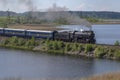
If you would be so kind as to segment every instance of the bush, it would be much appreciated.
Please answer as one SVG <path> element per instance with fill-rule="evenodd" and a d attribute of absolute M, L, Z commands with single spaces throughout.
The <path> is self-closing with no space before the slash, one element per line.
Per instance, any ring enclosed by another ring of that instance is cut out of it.
<path fill-rule="evenodd" d="M 93 49 L 92 45 L 90 44 L 86 44 L 85 47 L 85 53 L 91 52 Z"/>
<path fill-rule="evenodd" d="M 106 48 L 102 47 L 98 47 L 96 48 L 94 54 L 95 52 L 95 57 L 102 58 L 107 54 L 107 52 Z"/>
<path fill-rule="evenodd" d="M 7 45 L 9 42 L 9 40 L 7 39 L 4 40 L 0 43 L 3 45 Z"/>
<path fill-rule="evenodd" d="M 107 56 L 109 57 L 113 57 L 114 56 L 113 53 L 115 53 L 115 50 L 111 48 L 110 49 L 109 47 Z"/>
<path fill-rule="evenodd" d="M 30 47 L 31 45 L 31 43 L 29 39 L 28 41 L 26 41 L 25 45 L 26 47 Z"/>
<path fill-rule="evenodd" d="M 73 51 L 77 51 L 78 49 L 78 44 L 77 43 L 73 43 L 72 50 Z"/>
<path fill-rule="evenodd" d="M 81 51 L 79 52 L 84 51 L 83 45 L 81 44 L 79 44 L 78 47 L 78 51 Z"/>
<path fill-rule="evenodd" d="M 53 45 L 52 41 L 46 41 L 45 43 L 45 47 L 46 46 L 48 50 L 53 49 Z"/>
<path fill-rule="evenodd" d="M 30 41 L 30 45 L 33 46 L 37 45 L 36 44 L 35 39 L 33 36 Z"/>
<path fill-rule="evenodd" d="M 52 44 L 52 46 L 54 50 L 58 50 L 59 49 L 58 46 L 58 42 L 56 41 L 52 41 L 53 46 Z"/>
<path fill-rule="evenodd" d="M 25 45 L 25 40 L 21 38 L 19 39 L 18 40 L 18 45 L 21 46 Z"/>
<path fill-rule="evenodd" d="M 33 47 L 39 44 L 37 43 L 39 42 L 36 42 L 34 37 L 31 38 L 31 39 L 25 42 L 25 46 L 28 47 Z"/>
<path fill-rule="evenodd" d="M 9 40 L 9 44 L 15 46 L 17 46 L 18 42 L 18 38 L 15 36 L 11 37 Z"/>
<path fill-rule="evenodd" d="M 64 47 L 65 46 L 63 41 L 59 41 L 57 42 L 58 46 L 59 49 L 63 49 Z"/>
<path fill-rule="evenodd" d="M 114 56 L 116 59 L 120 59 L 120 50 L 116 50 L 114 54 Z"/>
<path fill-rule="evenodd" d="M 71 50 L 71 47 L 69 43 L 66 43 L 65 46 L 64 50 L 66 51 L 64 52 L 67 52 Z"/>

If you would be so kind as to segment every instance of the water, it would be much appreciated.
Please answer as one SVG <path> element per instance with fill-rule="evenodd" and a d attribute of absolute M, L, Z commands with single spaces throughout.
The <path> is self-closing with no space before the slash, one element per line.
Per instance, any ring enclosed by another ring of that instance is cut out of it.
<path fill-rule="evenodd" d="M 94 31 L 96 36 L 96 40 L 98 44 L 114 44 L 117 40 L 120 41 L 120 24 L 112 24 L 114 25 L 110 24 L 112 25 L 93 25 L 93 31 Z"/>
<path fill-rule="evenodd" d="M 113 45 L 117 40 L 120 41 L 120 24 L 105 24 L 103 25 L 92 25 L 92 29 L 95 33 L 95 37 L 97 42 L 95 43 L 100 44 L 112 44 Z M 89 28 L 80 26 L 81 25 L 76 25 L 72 26 L 74 25 L 69 26 L 71 25 L 68 25 L 64 26 L 59 26 L 62 28 L 72 30 L 80 30 L 81 28 L 87 30 L 91 30 Z"/>
<path fill-rule="evenodd" d="M 101 74 L 103 73 L 120 71 L 120 63 L 119 61 L 115 61 L 100 59 L 86 59 L 74 57 L 66 56 L 57 56 L 45 54 L 43 54 L 39 52 L 34 52 L 26 51 L 16 50 L 0 48 L 0 78 L 12 77 L 19 78 L 17 77 L 28 78 L 72 78 L 79 77 L 79 78 L 83 77 L 87 77 L 92 75 Z"/>

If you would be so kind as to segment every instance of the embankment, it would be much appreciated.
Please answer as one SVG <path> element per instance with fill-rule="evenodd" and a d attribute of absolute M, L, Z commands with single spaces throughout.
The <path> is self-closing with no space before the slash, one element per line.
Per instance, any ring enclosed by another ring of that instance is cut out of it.
<path fill-rule="evenodd" d="M 30 39 L 26 39 L 15 37 L 1 37 L 0 40 L 0 46 L 3 47 L 18 49 L 28 50 L 35 51 L 41 51 L 46 52 L 50 54 L 63 55 L 70 55 L 83 56 L 87 57 L 100 58 L 118 59 L 120 59 L 120 46 L 115 46 L 103 45 L 89 44 L 73 43 L 66 42 L 60 41 L 43 40 L 35 40 L 34 38 Z"/>

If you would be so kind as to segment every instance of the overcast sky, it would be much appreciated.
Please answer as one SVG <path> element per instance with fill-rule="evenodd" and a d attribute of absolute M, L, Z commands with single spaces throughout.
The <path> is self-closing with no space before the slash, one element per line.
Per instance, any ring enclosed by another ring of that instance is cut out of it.
<path fill-rule="evenodd" d="M 23 12 L 28 11 L 32 9 L 39 11 L 43 11 L 50 7 L 55 3 L 59 6 L 63 7 L 64 6 L 68 8 L 69 10 L 78 11 L 113 11 L 120 12 L 120 0 L 0 0 L 0 10 L 1 10 L 5 11 L 9 9 L 11 11 L 19 12 Z"/>

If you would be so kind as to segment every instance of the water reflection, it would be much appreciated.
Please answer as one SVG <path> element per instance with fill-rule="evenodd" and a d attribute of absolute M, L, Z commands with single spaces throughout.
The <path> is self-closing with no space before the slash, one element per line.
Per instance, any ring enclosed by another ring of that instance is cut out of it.
<path fill-rule="evenodd" d="M 0 48 L 0 78 L 9 77 L 14 77 L 31 78 L 69 78 L 80 77 L 84 77 L 97 74 L 105 73 L 107 72 L 120 71 L 120 63 L 116 61 L 103 60 L 89 59 L 82 58 L 78 57 L 62 56 L 49 55 L 45 54 L 32 52 L 26 51 L 12 50 Z"/>

